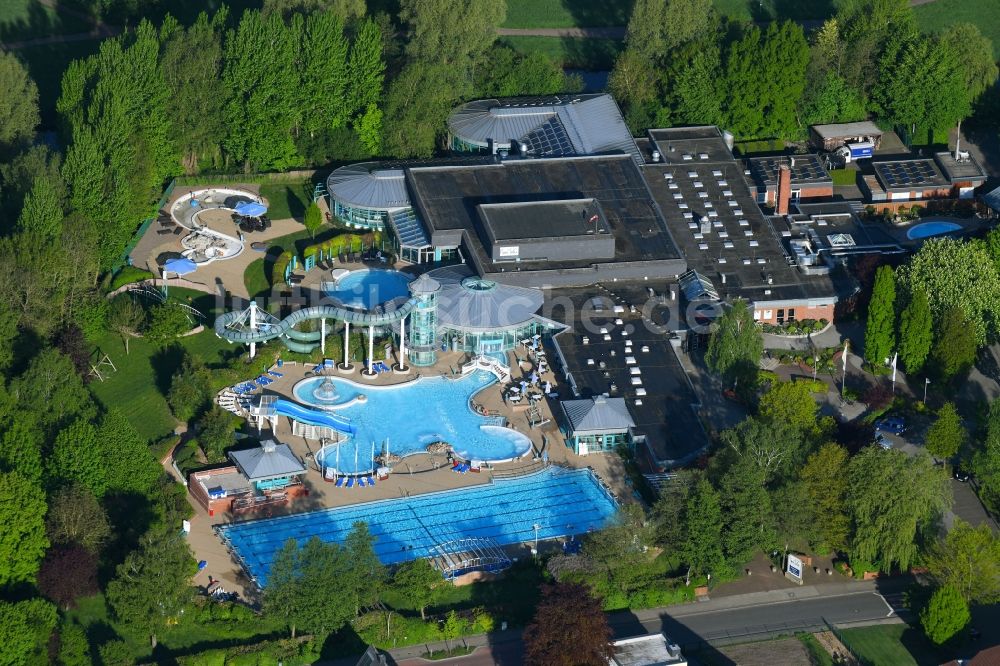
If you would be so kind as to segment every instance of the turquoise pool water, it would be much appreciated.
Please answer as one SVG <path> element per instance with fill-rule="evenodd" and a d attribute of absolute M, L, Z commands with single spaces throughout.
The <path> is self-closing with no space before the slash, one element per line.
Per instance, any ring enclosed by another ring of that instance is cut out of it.
<path fill-rule="evenodd" d="M 476 371 L 460 378 L 425 377 L 397 386 L 370 386 L 335 377 L 317 377 L 300 381 L 293 389 L 294 396 L 301 403 L 318 406 L 348 420 L 355 432 L 345 442 L 322 449 L 317 458 L 319 463 L 345 473 L 366 472 L 372 469 L 372 443 L 379 454 L 387 440 L 389 452 L 402 456 L 425 451 L 428 445 L 437 441 L 449 442 L 460 457 L 471 460 L 498 461 L 520 457 L 531 449 L 531 441 L 525 434 L 499 426 L 499 419 L 479 415 L 470 408 L 470 400 L 478 392 L 496 381 L 494 376 L 484 371 Z M 324 382 L 332 382 L 336 394 L 334 399 L 318 401 L 313 392 Z M 363 402 L 357 400 L 362 394 L 365 398 Z"/>
<path fill-rule="evenodd" d="M 922 239 L 941 235 L 962 229 L 961 225 L 956 223 L 942 220 L 923 222 L 915 226 L 908 230 L 907 234 L 907 238 L 911 240 Z"/>
<path fill-rule="evenodd" d="M 290 537 L 302 544 L 315 535 L 326 542 L 342 543 L 356 521 L 366 522 L 375 540 L 375 552 L 383 563 L 390 564 L 426 556 L 432 546 L 455 539 L 475 537 L 493 539 L 502 545 L 532 541 L 535 535 L 533 525 L 539 525 L 538 538 L 545 539 L 582 534 L 605 526 L 616 512 L 616 506 L 588 470 L 572 470 L 550 467 L 536 474 L 509 480 L 497 480 L 488 485 L 239 523 L 220 526 L 218 532 L 241 559 L 249 574 L 263 586 L 276 553 Z"/>
<path fill-rule="evenodd" d="M 409 297 L 408 286 L 413 277 L 400 271 L 382 269 L 364 269 L 352 271 L 335 282 L 326 291 L 326 295 L 348 307 L 369 309 L 401 297 Z"/>

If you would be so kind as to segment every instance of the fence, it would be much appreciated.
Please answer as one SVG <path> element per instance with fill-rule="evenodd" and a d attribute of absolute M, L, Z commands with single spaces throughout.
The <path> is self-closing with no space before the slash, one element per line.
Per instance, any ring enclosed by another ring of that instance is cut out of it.
<path fill-rule="evenodd" d="M 134 234 L 122 254 L 112 267 L 111 274 L 115 273 L 128 263 L 130 266 L 129 256 L 139 241 L 145 234 L 153 222 L 157 218 L 169 199 L 177 183 L 176 177 L 166 187 L 152 215 L 144 220 Z"/>

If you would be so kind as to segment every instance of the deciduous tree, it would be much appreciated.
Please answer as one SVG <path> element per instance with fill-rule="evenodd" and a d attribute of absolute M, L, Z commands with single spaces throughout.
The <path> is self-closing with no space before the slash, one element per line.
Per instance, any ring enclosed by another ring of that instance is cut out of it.
<path fill-rule="evenodd" d="M 931 575 L 941 587 L 950 586 L 957 590 L 967 603 L 990 604 L 1000 599 L 1000 539 L 986 523 L 973 527 L 957 517 L 952 527 L 930 552 L 927 558 L 927 565 Z"/>
<path fill-rule="evenodd" d="M 111 329 L 121 336 L 127 356 L 129 352 L 129 341 L 134 335 L 138 334 L 145 322 L 145 311 L 130 295 L 123 295 L 114 299 L 108 312 L 108 323 Z"/>
<path fill-rule="evenodd" d="M 599 600 L 592 596 L 584 585 L 577 583 L 558 583 L 543 586 L 542 595 L 533 620 L 524 631 L 525 662 L 532 666 L 604 666 L 612 656 L 611 631 Z"/>
<path fill-rule="evenodd" d="M 56 241 L 62 230 L 63 213 L 56 189 L 48 179 L 43 177 L 35 180 L 33 187 L 25 198 L 17 224 L 19 230 L 34 233 L 51 242 Z"/>
<path fill-rule="evenodd" d="M 427 559 L 420 558 L 405 562 L 398 567 L 392 578 L 392 586 L 395 592 L 402 597 L 405 601 L 418 609 L 422 619 L 426 620 L 425 610 L 434 600 L 440 586 L 444 582 L 441 573 L 434 569 Z"/>
<path fill-rule="evenodd" d="M 38 90 L 27 69 L 13 53 L 0 50 L 0 88 L 4 93 L 0 98 L 0 153 L 8 151 L 20 144 L 29 143 L 40 121 L 38 101 Z"/>
<path fill-rule="evenodd" d="M 931 367 L 940 380 L 947 382 L 964 375 L 972 366 L 975 360 L 978 345 L 975 336 L 975 326 L 960 308 L 954 307 L 945 311 L 942 316 L 931 353 Z"/>
<path fill-rule="evenodd" d="M 974 101 L 996 81 L 998 76 L 998 68 L 993 53 L 993 45 L 990 39 L 984 36 L 975 24 L 962 22 L 953 24 L 944 29 L 940 38 L 943 45 L 954 53 L 956 61 L 960 64 L 960 70 L 964 75 L 964 82 L 970 99 Z"/>
<path fill-rule="evenodd" d="M 737 567 L 749 561 L 756 552 L 769 550 L 774 544 L 773 514 L 770 498 L 765 487 L 765 475 L 763 470 L 748 459 L 741 458 L 727 470 L 722 478 L 720 492 L 724 523 L 722 536 L 724 549 L 730 563 Z"/>
<path fill-rule="evenodd" d="M 80 545 L 58 546 L 48 551 L 42 561 L 38 576 L 38 588 L 43 595 L 64 610 L 68 610 L 73 607 L 77 599 L 98 592 L 97 575 L 98 560 L 92 552 Z"/>
<path fill-rule="evenodd" d="M 711 369 L 733 381 L 752 382 L 756 377 L 763 350 L 763 339 L 759 328 L 753 317 L 753 313 L 746 301 L 736 300 L 729 308 L 725 309 L 714 325 L 706 355 L 706 361 Z"/>
<path fill-rule="evenodd" d="M 937 589 L 932 595 L 928 604 L 920 613 L 920 621 L 928 638 L 937 645 L 943 644 L 953 638 L 967 625 L 971 618 L 967 602 L 963 598 L 957 589 L 948 584 Z"/>
<path fill-rule="evenodd" d="M 842 446 L 832 443 L 825 445 L 809 457 L 801 471 L 800 477 L 809 511 L 812 517 L 813 546 L 825 552 L 845 550 L 850 530 L 850 519 L 847 513 L 846 501 L 847 491 L 847 451 Z"/>
<path fill-rule="evenodd" d="M 46 509 L 45 495 L 40 487 L 15 473 L 0 473 L 0 587 L 34 581 L 43 555 L 49 544 L 45 534 L 44 520 Z"/>
<path fill-rule="evenodd" d="M 53 494 L 49 503 L 49 510 L 46 519 L 46 531 L 51 542 L 58 545 L 79 544 L 94 553 L 98 553 L 111 535 L 111 530 L 106 513 L 93 494 L 83 485 L 76 483 L 60 489 Z"/>
<path fill-rule="evenodd" d="M 990 405 L 987 421 L 986 436 L 981 448 L 973 456 L 973 467 L 980 485 L 980 495 L 987 507 L 994 511 L 1000 510 L 1000 401 L 994 400 Z"/>
<path fill-rule="evenodd" d="M 722 441 L 737 457 L 746 459 L 761 470 L 768 482 L 775 478 L 786 478 L 808 452 L 803 434 L 782 421 L 766 421 L 759 417 L 751 417 L 722 433 Z"/>
<path fill-rule="evenodd" d="M 408 28 L 406 55 L 410 60 L 461 68 L 468 68 L 474 59 L 487 50 L 496 40 L 496 30 L 506 18 L 507 9 L 506 0 L 401 0 L 399 18 Z"/>
<path fill-rule="evenodd" d="M 938 412 L 936 419 L 927 432 L 925 443 L 927 451 L 933 456 L 939 459 L 949 459 L 956 455 L 964 443 L 968 435 L 953 402 L 946 402 Z"/>
<path fill-rule="evenodd" d="M 688 499 L 686 511 L 687 535 L 683 551 L 683 558 L 693 574 L 702 574 L 724 571 L 726 567 L 721 538 L 723 527 L 723 522 L 719 495 L 706 478 L 702 478 L 696 483 Z"/>
<path fill-rule="evenodd" d="M 0 663 L 16 665 L 48 663 L 48 649 L 51 635 L 57 624 L 57 612 L 55 606 L 42 599 L 36 598 L 15 603 L 0 601 Z"/>

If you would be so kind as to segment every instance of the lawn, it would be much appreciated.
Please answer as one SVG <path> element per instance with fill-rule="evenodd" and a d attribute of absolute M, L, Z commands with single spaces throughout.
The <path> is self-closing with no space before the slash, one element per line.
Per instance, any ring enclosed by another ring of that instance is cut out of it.
<path fill-rule="evenodd" d="M 509 36 L 501 38 L 516 50 L 525 53 L 540 51 L 565 68 L 592 71 L 609 71 L 613 66 L 616 58 L 623 48 L 623 44 L 620 40 L 608 39 L 597 39 L 524 36 Z"/>
<path fill-rule="evenodd" d="M 889 624 L 843 630 L 837 633 L 847 647 L 865 663 L 875 666 L 917 666 L 918 662 L 914 657 L 915 652 L 923 660 L 930 659 L 927 663 L 941 663 L 933 658 L 933 651 L 916 629 L 904 624 Z"/>
<path fill-rule="evenodd" d="M 613 3 L 606 0 L 507 0 L 507 18 L 501 27 L 510 28 L 550 28 L 622 26 L 627 24 L 633 4 L 632 0 L 619 0 Z"/>
<path fill-rule="evenodd" d="M 177 424 L 169 409 L 165 397 L 172 376 L 180 362 L 179 354 L 161 349 L 142 339 L 132 339 L 129 344 L 129 355 L 125 354 L 124 344 L 118 334 L 108 333 L 95 342 L 100 351 L 109 355 L 117 368 L 104 382 L 95 379 L 91 385 L 93 392 L 102 404 L 120 409 L 143 437 L 151 441 L 169 434 Z M 238 348 L 217 337 L 211 329 L 211 316 L 205 326 L 209 329 L 199 334 L 178 339 L 179 344 L 190 353 L 199 357 L 209 364 L 223 362 L 223 354 L 237 353 Z M 203 311 L 211 310 L 213 297 L 199 292 L 175 288 L 170 291 L 171 298 L 177 298 L 189 303 Z"/>
<path fill-rule="evenodd" d="M 302 221 L 307 208 L 312 202 L 313 184 L 311 180 L 294 183 L 266 184 L 261 186 L 260 194 L 268 200 L 269 204 L 268 216 L 273 220 L 292 218 Z"/>
<path fill-rule="evenodd" d="M 955 23 L 966 22 L 975 24 L 985 36 L 992 39 L 995 59 L 1000 59 L 1000 0 L 937 0 L 914 7 L 913 11 L 920 29 L 929 32 L 935 32 Z"/>
<path fill-rule="evenodd" d="M 854 169 L 844 168 L 842 169 L 833 169 L 829 172 L 832 178 L 834 186 L 851 186 L 856 184 L 858 171 Z"/>

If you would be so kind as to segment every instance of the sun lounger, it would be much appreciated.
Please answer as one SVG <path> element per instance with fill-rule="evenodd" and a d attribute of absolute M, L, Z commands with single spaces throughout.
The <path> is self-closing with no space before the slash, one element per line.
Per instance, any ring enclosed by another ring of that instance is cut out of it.
<path fill-rule="evenodd" d="M 346 482 L 345 487 L 350 488 L 354 487 L 354 479 L 353 477 L 349 477 Z"/>
<path fill-rule="evenodd" d="M 361 487 L 366 487 L 367 485 L 365 477 L 358 477 L 358 486 Z"/>
<path fill-rule="evenodd" d="M 270 369 L 269 374 L 277 378 L 283 377 L 283 373 L 277 371 L 271 370 Z"/>
<path fill-rule="evenodd" d="M 335 485 L 338 487 L 343 487 L 345 479 L 346 478 L 342 476 L 337 478 Z"/>
<path fill-rule="evenodd" d="M 368 476 L 367 478 L 367 482 L 369 486 L 374 486 L 376 482 L 374 477 L 372 476 Z"/>

